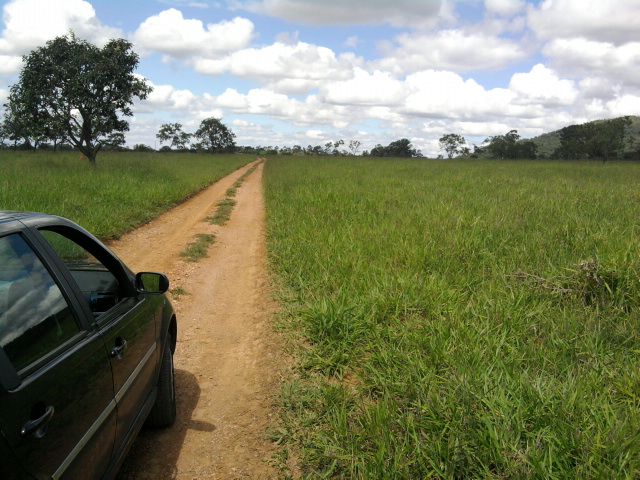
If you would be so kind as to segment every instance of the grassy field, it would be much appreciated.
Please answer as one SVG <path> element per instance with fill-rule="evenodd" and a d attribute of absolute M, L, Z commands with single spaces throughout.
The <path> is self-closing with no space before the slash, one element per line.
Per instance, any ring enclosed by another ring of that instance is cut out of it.
<path fill-rule="evenodd" d="M 255 158 L 251 156 L 237 155 L 117 153 L 101 153 L 98 157 L 96 166 L 92 167 L 86 159 L 80 158 L 77 152 L 15 152 L 7 150 L 0 152 L 0 209 L 36 211 L 65 216 L 80 224 L 102 239 L 114 238 L 154 217 Z"/>
<path fill-rule="evenodd" d="M 306 478 L 405 479 L 452 478 L 640 478 L 640 164 L 634 163 L 447 161 L 377 159 L 322 159 L 270 158 L 265 168 L 269 256 L 283 306 L 281 324 L 293 336 L 297 360 L 294 377 L 283 388 L 281 398 L 283 426 L 272 433 L 284 446 L 281 460 L 286 464 L 289 448 L 296 450 Z"/>

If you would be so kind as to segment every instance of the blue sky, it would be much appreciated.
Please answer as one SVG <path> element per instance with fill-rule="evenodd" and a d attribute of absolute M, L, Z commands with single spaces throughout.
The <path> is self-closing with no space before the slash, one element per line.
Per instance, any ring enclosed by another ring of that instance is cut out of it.
<path fill-rule="evenodd" d="M 530 137 L 574 123 L 640 113 L 640 0 L 625 0 L 163 0 L 14 0 L 2 2 L 0 42 L 0 102 L 5 103 L 10 85 L 17 81 L 22 56 L 54 37 L 71 31 L 99 46 L 110 38 L 121 37 L 130 40 L 141 57 L 138 72 L 155 87 L 148 99 L 136 103 L 126 142 L 158 146 L 155 136 L 161 123 L 180 122 L 189 133 L 195 131 L 202 118 L 217 116 L 236 133 L 238 145 L 320 145 L 340 139 L 361 141 L 361 150 L 406 137 L 427 156 L 439 155 L 438 140 L 445 133 L 459 133 L 472 145 L 515 128 L 524 137 Z"/>

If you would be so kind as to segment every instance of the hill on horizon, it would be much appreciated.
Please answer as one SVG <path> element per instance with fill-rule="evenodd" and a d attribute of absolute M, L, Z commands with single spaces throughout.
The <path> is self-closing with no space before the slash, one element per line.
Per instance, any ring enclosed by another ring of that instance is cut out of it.
<path fill-rule="evenodd" d="M 560 146 L 560 135 L 561 129 L 555 131 L 542 134 L 536 137 L 528 139 L 522 139 L 532 141 L 537 145 L 538 158 L 549 158 Z M 626 143 L 624 153 L 638 151 L 640 144 L 640 116 L 627 116 L 633 121 L 627 128 L 625 142 Z M 604 122 L 615 119 L 603 119 L 584 123 L 587 124 Z"/>

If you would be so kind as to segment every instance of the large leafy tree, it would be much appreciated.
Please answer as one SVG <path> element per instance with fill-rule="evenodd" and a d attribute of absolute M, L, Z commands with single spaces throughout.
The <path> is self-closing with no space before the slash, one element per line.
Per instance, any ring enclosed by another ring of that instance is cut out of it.
<path fill-rule="evenodd" d="M 170 123 L 166 124 L 162 124 L 156 137 L 162 142 L 170 142 L 170 146 L 180 149 L 185 149 L 190 140 L 191 134 L 184 132 L 180 123 Z"/>
<path fill-rule="evenodd" d="M 111 133 L 128 131 L 130 125 L 122 118 L 132 115 L 131 106 L 135 98 L 145 99 L 152 90 L 145 80 L 133 73 L 138 64 L 139 58 L 132 50 L 132 44 L 124 39 L 112 39 L 101 49 L 71 34 L 50 40 L 44 47 L 39 47 L 23 58 L 25 64 L 20 75 L 19 82 L 11 87 L 8 105 L 8 110 L 23 119 L 29 132 L 33 135 L 44 135 L 49 138 L 59 138 L 61 134 L 94 164 L 97 154 Z"/>
<path fill-rule="evenodd" d="M 456 155 L 462 153 L 461 147 L 466 144 L 466 140 L 462 136 L 458 134 L 450 133 L 442 136 L 439 140 L 439 144 L 440 148 L 446 152 L 449 159 L 453 158 Z"/>
<path fill-rule="evenodd" d="M 213 117 L 203 120 L 194 135 L 200 140 L 200 147 L 213 153 L 220 152 L 232 152 L 235 148 L 235 134 L 217 118 Z"/>

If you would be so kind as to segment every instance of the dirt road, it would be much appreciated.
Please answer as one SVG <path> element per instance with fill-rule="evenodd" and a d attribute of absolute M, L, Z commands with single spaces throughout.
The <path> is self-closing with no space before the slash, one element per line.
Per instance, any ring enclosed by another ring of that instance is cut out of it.
<path fill-rule="evenodd" d="M 274 308 L 267 293 L 266 256 L 264 237 L 264 207 L 261 186 L 262 164 L 247 177 L 234 198 L 238 202 L 226 226 L 211 225 L 203 219 L 215 211 L 215 205 L 240 176 L 252 166 L 247 165 L 153 222 L 127 235 L 109 246 L 135 271 L 152 270 L 168 273 L 172 288 L 179 287 L 187 293 L 171 297 L 178 314 L 178 342 L 175 358 L 177 402 L 178 411 L 175 426 L 165 430 L 143 429 L 121 469 L 117 479 L 270 479 L 278 476 L 269 459 L 276 448 L 266 437 L 265 427 L 275 420 L 272 404 L 280 362 L 278 340 L 271 327 L 270 316 Z M 196 263 L 187 263 L 178 255 L 197 233 L 213 233 L 216 238 L 208 257 Z"/>

